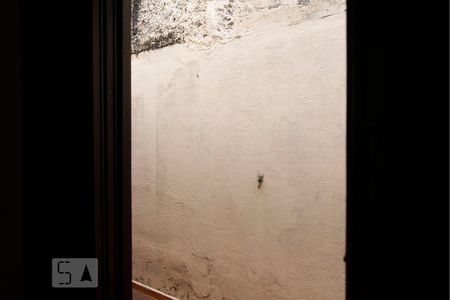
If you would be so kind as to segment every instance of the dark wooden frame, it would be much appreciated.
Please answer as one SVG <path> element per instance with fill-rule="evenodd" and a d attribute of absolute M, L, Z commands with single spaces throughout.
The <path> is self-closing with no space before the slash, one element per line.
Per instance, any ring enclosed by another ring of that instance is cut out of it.
<path fill-rule="evenodd" d="M 95 182 L 97 254 L 99 261 L 99 282 L 104 285 L 98 289 L 97 299 L 114 300 L 128 300 L 132 298 L 131 289 L 131 72 L 131 52 L 130 29 L 131 5 L 130 0 L 100 0 L 93 2 L 93 71 L 94 87 L 93 91 L 94 111 Z"/>

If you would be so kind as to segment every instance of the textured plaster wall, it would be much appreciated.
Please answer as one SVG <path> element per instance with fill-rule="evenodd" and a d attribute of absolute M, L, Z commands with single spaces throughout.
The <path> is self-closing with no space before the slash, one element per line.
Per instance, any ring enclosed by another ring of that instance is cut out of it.
<path fill-rule="evenodd" d="M 287 10 L 297 10 L 302 12 L 303 18 L 309 18 L 313 15 L 334 13 L 341 11 L 346 2 L 342 0 L 132 0 L 132 53 L 138 53 L 144 50 L 155 49 L 178 43 L 184 43 L 199 48 L 207 48 L 214 44 L 227 41 L 239 35 L 239 28 L 245 23 L 252 19 L 260 17 L 269 11 L 279 8 Z"/>
<path fill-rule="evenodd" d="M 344 300 L 345 182 L 345 13 L 318 15 L 314 18 L 304 19 L 304 10 L 275 8 L 244 26 L 239 37 L 205 50 L 192 49 L 185 43 L 143 53 L 132 58 L 133 169 L 133 278 L 181 299 L 218 299 L 223 300 L 256 299 L 321 299 Z M 264 183 L 257 189 L 257 174 L 264 174 Z"/>

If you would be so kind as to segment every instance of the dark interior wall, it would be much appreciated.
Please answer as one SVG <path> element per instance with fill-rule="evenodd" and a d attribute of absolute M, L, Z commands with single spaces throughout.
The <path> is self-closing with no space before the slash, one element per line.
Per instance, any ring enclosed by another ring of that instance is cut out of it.
<path fill-rule="evenodd" d="M 51 285 L 51 259 L 61 257 L 96 257 L 95 238 L 95 213 L 93 169 L 93 103 L 92 80 L 92 1 L 79 0 L 49 1 L 22 0 L 21 5 L 22 108 L 24 117 L 23 128 L 23 272 L 24 299 L 95 299 L 95 289 L 53 289 Z"/>
<path fill-rule="evenodd" d="M 347 293 L 349 299 L 448 299 L 448 215 L 449 211 L 448 202 L 448 62 L 448 2 L 428 4 L 408 1 L 360 1 L 348 0 L 348 53 L 349 57 L 348 74 L 348 156 Z"/>
<path fill-rule="evenodd" d="M 22 273 L 23 299 L 67 299 L 129 299 L 131 295 L 131 253 L 129 154 L 130 150 L 129 71 L 131 65 L 129 49 L 130 23 L 130 2 L 126 0 L 102 0 L 94 1 L 76 0 L 43 2 L 28 0 L 20 0 L 20 45 L 21 125 L 23 151 L 21 155 L 22 169 L 21 185 L 22 249 Z M 96 257 L 99 261 L 99 289 L 54 289 L 51 285 L 51 258 L 80 258 Z"/>
<path fill-rule="evenodd" d="M 21 114 L 20 63 L 19 4 L 13 0 L 0 3 L 0 35 L 1 39 L 0 56 L 0 171 L 0 235 L 2 240 L 0 244 L 0 256 L 4 262 L 1 264 L 0 271 L 1 278 L 0 283 L 0 299 L 20 299 L 21 289 L 21 219 L 21 158 L 22 145 L 20 132 L 22 119 Z M 3 17 L 6 12 L 9 17 Z"/>

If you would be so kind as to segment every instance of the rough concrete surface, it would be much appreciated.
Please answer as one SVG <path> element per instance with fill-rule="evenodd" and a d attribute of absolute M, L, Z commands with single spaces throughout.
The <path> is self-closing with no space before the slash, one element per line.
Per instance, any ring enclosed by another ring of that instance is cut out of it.
<path fill-rule="evenodd" d="M 275 14 L 280 11 L 290 14 L 294 14 L 297 21 L 314 17 L 318 17 L 342 11 L 345 6 L 344 0 L 132 0 L 132 53 L 138 53 L 142 51 L 160 48 L 179 43 L 185 43 L 192 47 L 201 48 L 207 48 L 218 43 L 225 42 L 240 35 L 253 20 L 260 20 L 268 14 Z M 288 19 L 284 17 L 276 21 L 279 22 Z"/>
<path fill-rule="evenodd" d="M 345 231 L 345 87 L 346 83 L 345 14 L 343 10 L 304 18 L 304 9 L 281 6 L 265 10 L 258 18 L 246 19 L 237 38 L 212 45 L 204 51 L 185 43 L 146 52 L 132 58 L 132 78 L 133 256 L 133 279 L 181 299 L 216 299 L 220 300 L 275 299 L 285 300 L 312 299 L 343 300 L 345 291 L 344 251 Z M 264 175 L 264 180 L 258 190 L 258 175 Z"/>

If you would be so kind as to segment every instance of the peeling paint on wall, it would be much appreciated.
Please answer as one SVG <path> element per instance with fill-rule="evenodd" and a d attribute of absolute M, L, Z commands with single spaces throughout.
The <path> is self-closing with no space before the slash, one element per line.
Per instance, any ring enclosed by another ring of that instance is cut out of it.
<path fill-rule="evenodd" d="M 218 43 L 228 41 L 238 36 L 238 30 L 234 28 L 240 23 L 257 18 L 271 10 L 278 8 L 285 9 L 294 9 L 302 12 L 306 18 L 318 13 L 341 11 L 345 3 L 341 0 L 212 0 L 132 0 L 132 53 L 139 53 L 143 51 L 156 49 L 179 43 L 187 43 L 193 46 L 207 48 Z"/>

